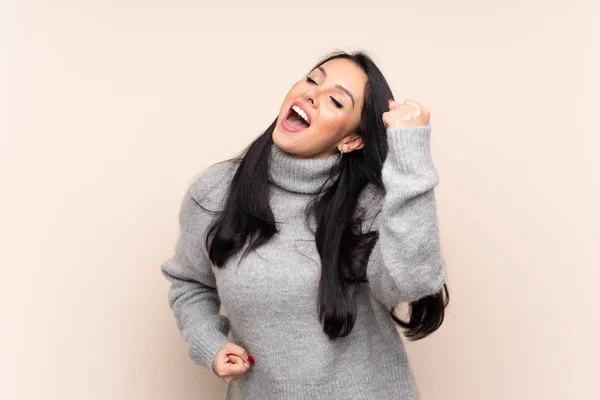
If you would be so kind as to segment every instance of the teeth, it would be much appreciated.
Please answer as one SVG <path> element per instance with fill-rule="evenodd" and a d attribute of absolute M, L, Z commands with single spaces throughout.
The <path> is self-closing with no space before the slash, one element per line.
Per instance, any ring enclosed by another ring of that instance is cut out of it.
<path fill-rule="evenodd" d="M 307 124 L 309 124 L 309 121 L 307 116 L 305 112 L 299 107 L 294 105 L 292 108 L 295 111 L 304 119 Z"/>

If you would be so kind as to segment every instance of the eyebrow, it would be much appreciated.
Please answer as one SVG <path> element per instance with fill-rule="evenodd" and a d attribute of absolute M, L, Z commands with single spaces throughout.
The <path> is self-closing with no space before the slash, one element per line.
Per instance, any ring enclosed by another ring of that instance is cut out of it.
<path fill-rule="evenodd" d="M 353 109 L 355 105 L 355 103 L 354 98 L 351 92 L 342 86 L 343 85 L 336 84 L 335 86 L 340 89 L 348 95 L 352 101 Z M 323 67 L 320 66 L 316 68 L 326 77 L 327 77 L 327 73 Z"/>

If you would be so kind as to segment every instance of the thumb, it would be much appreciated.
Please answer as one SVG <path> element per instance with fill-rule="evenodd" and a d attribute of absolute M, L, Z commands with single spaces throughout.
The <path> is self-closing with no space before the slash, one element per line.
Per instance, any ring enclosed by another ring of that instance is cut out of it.
<path fill-rule="evenodd" d="M 391 97 L 389 100 L 388 98 L 389 109 L 391 110 L 395 108 L 396 104 L 396 103 Z"/>
<path fill-rule="evenodd" d="M 238 356 L 234 354 L 228 354 L 229 361 L 234 364 L 236 364 L 242 366 L 246 369 L 251 365 Z"/>
<path fill-rule="evenodd" d="M 234 343 L 230 343 L 229 350 L 226 354 L 233 354 L 241 358 L 244 362 L 248 362 L 249 361 L 252 365 L 254 361 L 250 358 L 248 354 L 244 348 Z"/>

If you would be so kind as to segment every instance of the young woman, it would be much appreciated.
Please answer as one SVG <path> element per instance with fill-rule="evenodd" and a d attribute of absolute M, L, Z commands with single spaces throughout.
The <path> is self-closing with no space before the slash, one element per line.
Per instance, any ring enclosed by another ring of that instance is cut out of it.
<path fill-rule="evenodd" d="M 390 87 L 372 59 L 363 52 L 349 53 L 337 51 L 319 61 L 313 69 L 290 89 L 275 120 L 240 156 L 210 166 L 191 183 L 182 201 L 179 217 L 180 232 L 174 256 L 163 263 L 160 270 L 171 283 L 169 299 L 178 327 L 187 342 L 190 358 L 228 383 L 226 399 L 312 399 L 420 399 L 409 361 L 394 322 L 406 329 L 404 333 L 409 340 L 422 339 L 440 327 L 448 301 L 445 260 L 441 255 L 434 189 L 439 180 L 430 152 L 430 112 L 416 101 L 394 102 Z M 410 316 L 406 322 L 394 315 L 395 306 L 407 302 Z M 220 304 L 225 306 L 227 317 L 219 314 Z"/>

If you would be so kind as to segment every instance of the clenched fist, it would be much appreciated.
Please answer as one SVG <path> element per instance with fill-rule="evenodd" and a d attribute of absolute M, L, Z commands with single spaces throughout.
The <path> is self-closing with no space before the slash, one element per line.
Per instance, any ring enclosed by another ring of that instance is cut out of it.
<path fill-rule="evenodd" d="M 383 113 L 382 119 L 386 127 L 396 128 L 397 127 L 406 127 L 425 126 L 429 125 L 430 119 L 430 111 L 417 102 L 412 100 L 407 100 L 402 103 L 396 103 L 393 99 L 388 100 L 390 109 L 389 111 Z"/>
<path fill-rule="evenodd" d="M 213 361 L 212 366 L 215 373 L 224 381 L 228 383 L 239 379 L 250 367 L 254 362 L 245 349 L 231 342 L 226 342 L 217 353 Z"/>

